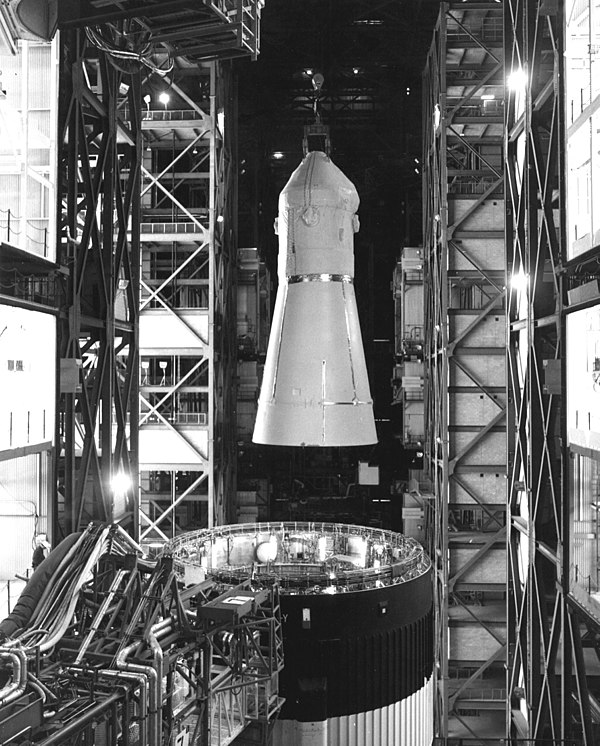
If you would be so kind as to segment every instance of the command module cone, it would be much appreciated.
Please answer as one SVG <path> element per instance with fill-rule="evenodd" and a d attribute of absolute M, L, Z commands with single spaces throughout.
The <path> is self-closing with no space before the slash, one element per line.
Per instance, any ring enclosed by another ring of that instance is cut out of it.
<path fill-rule="evenodd" d="M 255 443 L 292 446 L 358 446 L 377 443 L 373 411 L 353 283 L 354 269 L 353 235 L 358 229 L 357 211 L 359 200 L 355 187 L 324 152 L 314 151 L 308 153 L 292 175 L 279 197 L 279 216 L 275 224 L 279 239 L 278 277 L 279 283 L 253 438 Z"/>

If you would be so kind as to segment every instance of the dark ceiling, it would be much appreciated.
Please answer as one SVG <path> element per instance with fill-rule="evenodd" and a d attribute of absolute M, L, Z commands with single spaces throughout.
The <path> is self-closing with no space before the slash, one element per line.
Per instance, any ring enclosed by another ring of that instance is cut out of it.
<path fill-rule="evenodd" d="M 361 228 L 355 239 L 356 272 L 355 281 L 362 330 L 377 418 L 392 420 L 390 427 L 394 432 L 390 382 L 393 369 L 393 302 L 390 288 L 394 266 L 403 245 L 418 245 L 421 240 L 421 162 L 422 156 L 421 77 L 440 7 L 436 0 L 267 0 L 262 16 L 261 51 L 257 61 L 235 61 L 238 79 L 240 190 L 239 246 L 257 246 L 274 274 L 277 246 L 273 230 L 278 194 L 302 158 L 303 125 L 314 122 L 312 78 L 306 70 L 325 76 L 319 104 L 323 122 L 330 127 L 332 159 L 356 185 L 361 201 L 359 212 Z M 386 440 L 382 425 L 379 440 Z"/>
<path fill-rule="evenodd" d="M 263 11 L 260 55 L 258 61 L 239 63 L 240 157 L 256 154 L 261 160 L 261 179 L 266 166 L 275 177 L 274 187 L 277 193 L 302 157 L 302 125 L 313 121 L 312 107 L 314 92 L 308 70 L 321 73 L 325 80 L 320 101 L 323 121 L 331 127 L 332 154 L 336 162 L 359 187 L 363 202 L 369 198 L 382 199 L 381 191 L 415 189 L 420 184 L 413 159 L 421 157 L 420 87 L 421 75 L 439 4 L 432 0 L 268 0 Z M 284 158 L 275 161 L 273 153 L 284 153 Z"/>

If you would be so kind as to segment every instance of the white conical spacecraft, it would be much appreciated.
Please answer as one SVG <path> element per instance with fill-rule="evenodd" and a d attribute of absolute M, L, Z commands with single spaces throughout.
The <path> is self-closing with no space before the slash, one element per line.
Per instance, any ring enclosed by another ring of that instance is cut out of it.
<path fill-rule="evenodd" d="M 358 229 L 357 211 L 359 200 L 355 187 L 324 152 L 314 151 L 308 153 L 292 175 L 279 197 L 279 215 L 275 225 L 279 240 L 278 276 L 279 282 L 253 438 L 255 443 L 294 446 L 356 446 L 377 443 L 376 432 L 353 283 L 354 269 L 353 236 Z"/>

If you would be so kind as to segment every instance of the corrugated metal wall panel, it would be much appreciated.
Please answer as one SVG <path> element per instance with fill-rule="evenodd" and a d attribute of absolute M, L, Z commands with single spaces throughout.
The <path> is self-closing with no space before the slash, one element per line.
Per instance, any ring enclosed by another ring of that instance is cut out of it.
<path fill-rule="evenodd" d="M 6 92 L 0 148 L 0 190 L 2 194 L 2 210 L 10 210 L 10 231 L 8 224 L 8 213 L 4 213 L 0 228 L 2 239 L 41 256 L 53 256 L 52 222 L 53 189 L 50 185 L 54 164 L 54 154 L 56 135 L 56 97 L 57 67 L 55 58 L 56 44 L 21 42 L 17 55 L 1 54 L 0 59 L 3 86 Z M 23 163 L 27 166 L 26 171 L 34 167 L 40 177 L 49 177 L 49 181 L 44 185 L 30 174 L 23 178 Z M 27 144 L 27 153 L 22 152 L 23 143 Z M 6 132 L 15 134 L 7 137 Z"/>
<path fill-rule="evenodd" d="M 26 512 L 31 510 L 31 506 L 18 502 L 0 499 L 0 582 L 14 578 L 17 573 L 22 574 L 31 566 L 32 552 L 32 541 L 35 531 L 36 520 L 35 512 Z"/>
<path fill-rule="evenodd" d="M 39 465 L 39 489 L 38 512 L 38 519 L 36 529 L 36 533 L 45 533 L 50 539 L 50 527 L 48 517 L 50 502 L 53 494 L 52 485 L 52 451 L 45 451 L 40 454 Z"/>
<path fill-rule="evenodd" d="M 29 101 L 31 109 L 48 109 L 48 93 L 51 89 L 51 77 L 53 73 L 51 62 L 51 48 L 49 44 L 35 44 L 31 43 L 28 45 L 29 59 Z"/>
<path fill-rule="evenodd" d="M 36 453 L 0 462 L 0 484 L 3 493 L 9 493 L 9 499 L 20 502 L 34 501 L 34 508 L 38 510 L 38 500 L 40 471 L 39 467 L 40 453 Z"/>
<path fill-rule="evenodd" d="M 8 236 L 8 223 L 6 218 L 3 219 L 2 226 L 2 235 L 7 239 L 12 238 L 12 232 L 20 231 L 20 223 L 19 219 L 21 214 L 20 191 L 20 176 L 16 174 L 11 174 L 5 173 L 0 175 L 0 187 L 2 195 L 2 210 L 11 210 L 11 237 Z M 3 158 L 0 162 L 3 166 Z"/>
<path fill-rule="evenodd" d="M 13 579 L 16 572 L 22 574 L 30 567 L 33 549 L 33 541 L 35 533 L 47 533 L 47 509 L 50 486 L 49 453 L 46 451 L 0 462 L 0 580 Z"/>

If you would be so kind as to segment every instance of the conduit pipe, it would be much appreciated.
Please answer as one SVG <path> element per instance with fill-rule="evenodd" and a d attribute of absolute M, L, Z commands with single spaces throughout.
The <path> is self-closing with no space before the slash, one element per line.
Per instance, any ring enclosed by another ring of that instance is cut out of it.
<path fill-rule="evenodd" d="M 87 580 L 92 568 L 96 565 L 106 549 L 106 537 L 110 529 L 108 528 L 103 531 L 101 536 L 82 569 L 75 584 L 70 601 L 67 606 L 63 608 L 62 618 L 59 618 L 59 622 L 53 634 L 47 639 L 39 644 L 39 649 L 41 653 L 46 652 L 52 648 L 62 638 L 70 623 L 79 597 L 79 592 Z"/>
<path fill-rule="evenodd" d="M 117 691 L 110 695 L 104 700 L 91 707 L 72 721 L 63 726 L 58 730 L 47 738 L 42 741 L 37 743 L 37 746 L 64 746 L 70 737 L 80 732 L 84 727 L 98 718 L 114 703 L 123 697 L 123 691 Z"/>
<path fill-rule="evenodd" d="M 27 677 L 27 682 L 34 690 L 38 692 L 43 703 L 44 703 L 48 700 L 57 700 L 57 698 L 51 690 L 45 685 L 35 676 L 30 672 L 28 672 Z"/>
<path fill-rule="evenodd" d="M 117 524 L 113 526 L 118 536 L 123 539 L 125 544 L 133 548 L 137 551 L 142 555 L 144 555 L 144 551 L 142 547 L 137 543 L 134 540 L 123 528 L 121 525 Z"/>
<path fill-rule="evenodd" d="M 48 556 L 40 565 L 32 575 L 30 581 L 34 579 L 39 570 L 49 563 L 51 574 L 46 581 L 28 622 L 31 626 L 42 626 L 35 622 L 45 613 L 47 605 L 51 602 L 56 590 L 56 580 L 60 580 L 72 572 L 77 553 L 81 550 L 89 536 L 89 532 L 78 534 L 73 534 L 66 537 Z"/>
<path fill-rule="evenodd" d="M 139 685 L 140 691 L 140 714 L 139 718 L 140 726 L 140 745 L 148 744 L 148 681 L 146 676 L 132 672 L 105 669 L 98 672 L 100 676 L 110 678 L 121 679 L 134 682 L 136 689 Z"/>
<path fill-rule="evenodd" d="M 157 679 L 156 684 L 157 688 L 156 695 L 156 722 L 155 726 L 157 731 L 157 746 L 160 746 L 162 738 L 162 687 L 164 672 L 164 653 L 156 635 L 171 631 L 170 618 L 153 625 L 148 635 L 148 640 L 153 654 L 153 658 Z"/>
<path fill-rule="evenodd" d="M 27 681 L 27 659 L 24 651 L 20 648 L 15 647 L 9 648 L 4 647 L 0 649 L 0 659 L 5 660 L 11 660 L 13 669 L 12 682 L 0 690 L 0 707 L 4 706 L 12 702 L 24 693 Z"/>
<path fill-rule="evenodd" d="M 141 741 L 149 746 L 161 746 L 160 741 L 160 728 L 157 723 L 158 700 L 161 696 L 160 688 L 161 682 L 158 677 L 157 671 L 153 667 L 130 662 L 125 659 L 137 648 L 138 644 L 137 642 L 124 648 L 118 654 L 116 660 L 116 665 L 119 672 L 126 671 L 146 677 L 148 683 L 149 725 L 148 741 Z"/>

